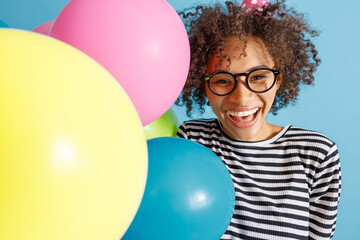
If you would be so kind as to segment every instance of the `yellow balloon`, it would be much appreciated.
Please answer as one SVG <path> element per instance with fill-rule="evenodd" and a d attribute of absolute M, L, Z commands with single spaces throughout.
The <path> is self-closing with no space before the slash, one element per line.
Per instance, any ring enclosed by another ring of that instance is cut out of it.
<path fill-rule="evenodd" d="M 0 29 L 0 229 L 0 239 L 13 240 L 35 239 L 40 240 L 119 240 L 130 224 L 139 206 L 145 188 L 147 172 L 147 152 L 146 141 L 141 122 L 132 103 L 114 78 L 102 67 L 88 56 L 68 45 L 59 41 L 36 33 L 11 29 Z"/>
<path fill-rule="evenodd" d="M 145 126 L 144 129 L 146 138 L 149 139 L 161 137 L 175 137 L 178 129 L 178 125 L 179 125 L 177 117 L 173 110 L 170 108 L 168 111 L 159 118 L 153 122 Z"/>

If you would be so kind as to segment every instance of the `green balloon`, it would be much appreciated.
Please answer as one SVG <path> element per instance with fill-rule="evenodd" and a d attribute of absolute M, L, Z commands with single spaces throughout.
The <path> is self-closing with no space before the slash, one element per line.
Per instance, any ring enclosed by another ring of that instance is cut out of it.
<path fill-rule="evenodd" d="M 149 124 L 144 127 L 145 135 L 147 140 L 154 138 L 163 137 L 175 137 L 178 129 L 178 125 L 179 125 L 177 117 L 173 110 L 170 108 L 168 111 L 159 118 L 153 122 Z"/>

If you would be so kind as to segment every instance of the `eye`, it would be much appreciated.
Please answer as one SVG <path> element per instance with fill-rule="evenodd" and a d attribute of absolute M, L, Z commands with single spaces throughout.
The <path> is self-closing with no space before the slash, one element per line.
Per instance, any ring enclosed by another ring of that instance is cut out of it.
<path fill-rule="evenodd" d="M 250 81 L 257 81 L 266 79 L 266 76 L 264 75 L 254 75 L 256 76 L 251 76 Z"/>
<path fill-rule="evenodd" d="M 214 84 L 222 85 L 226 84 L 230 84 L 231 82 L 229 80 L 225 79 L 220 79 L 215 81 L 212 83 Z"/>
<path fill-rule="evenodd" d="M 250 75 L 248 79 L 252 82 L 261 82 L 272 81 L 274 79 L 274 75 L 273 72 L 267 69 L 258 69 L 260 70 L 253 71 Z"/>
<path fill-rule="evenodd" d="M 234 85 L 234 79 L 232 75 L 225 73 L 218 73 L 214 75 L 213 75 L 212 79 L 211 77 L 209 83 L 214 87 L 232 87 L 230 86 Z"/>

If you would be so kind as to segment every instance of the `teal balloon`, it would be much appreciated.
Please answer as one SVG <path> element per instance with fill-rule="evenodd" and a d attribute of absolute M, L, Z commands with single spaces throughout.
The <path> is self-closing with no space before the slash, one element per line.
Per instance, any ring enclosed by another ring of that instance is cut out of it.
<path fill-rule="evenodd" d="M 121 240 L 169 240 L 193 240 L 197 239 L 210 240 L 218 240 L 225 232 L 233 215 L 235 200 L 234 186 L 230 175 L 226 167 L 216 154 L 201 144 L 186 139 L 171 137 L 162 137 L 148 140 L 148 177 L 144 195 L 136 216 Z"/>
<path fill-rule="evenodd" d="M 5 22 L 0 19 L 0 28 L 9 28 L 9 27 Z"/>

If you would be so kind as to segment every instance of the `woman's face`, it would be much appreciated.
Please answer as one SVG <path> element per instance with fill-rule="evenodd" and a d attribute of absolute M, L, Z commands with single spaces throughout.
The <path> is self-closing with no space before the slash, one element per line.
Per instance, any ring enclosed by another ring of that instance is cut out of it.
<path fill-rule="evenodd" d="M 281 82 L 281 75 L 278 75 L 276 84 L 268 91 L 263 93 L 255 93 L 248 89 L 245 82 L 245 76 L 237 77 L 238 83 L 235 90 L 227 96 L 219 96 L 212 93 L 206 83 L 205 93 L 214 112 L 220 121 L 224 132 L 234 139 L 246 141 L 259 141 L 267 139 L 271 137 L 278 132 L 279 127 L 266 123 L 266 117 L 273 103 L 277 91 Z M 225 54 L 230 55 L 231 63 L 225 60 L 218 66 L 217 70 L 226 70 L 234 74 L 241 73 L 245 73 L 258 68 L 266 68 L 275 69 L 275 64 L 271 57 L 268 53 L 263 42 L 258 38 L 252 37 L 248 38 L 245 52 L 247 56 L 239 56 L 243 51 L 243 43 L 237 38 L 232 37 L 227 39 L 224 46 Z M 216 66 L 219 62 L 219 58 L 214 55 L 210 60 L 207 67 L 207 72 L 209 75 L 216 70 Z"/>

